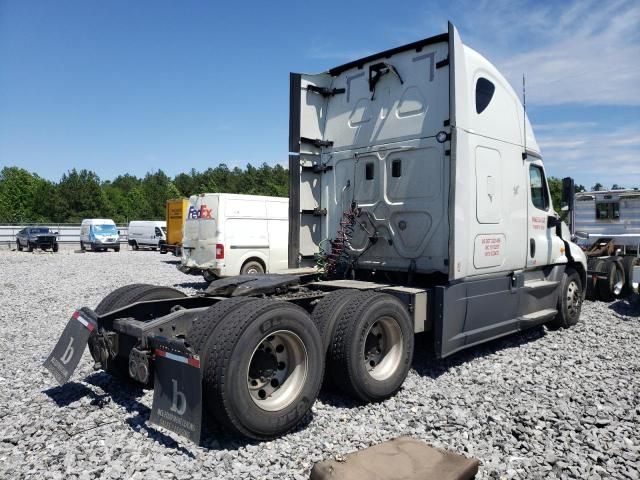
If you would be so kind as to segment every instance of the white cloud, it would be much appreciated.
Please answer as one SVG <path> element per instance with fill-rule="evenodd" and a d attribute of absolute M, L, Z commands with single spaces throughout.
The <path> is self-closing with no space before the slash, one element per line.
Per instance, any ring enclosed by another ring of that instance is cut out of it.
<path fill-rule="evenodd" d="M 530 24 L 528 15 L 524 15 L 524 21 L 513 24 L 506 29 L 524 28 L 530 40 L 526 49 L 512 53 L 504 52 L 496 63 L 511 81 L 518 81 L 525 72 L 527 79 L 527 92 L 532 103 L 540 105 L 550 105 L 570 103 L 592 105 L 640 105 L 640 11 L 640 2 L 624 0 L 604 2 L 588 1 L 575 1 L 572 6 L 561 13 L 557 8 L 541 9 L 535 14 L 535 21 Z"/>
<path fill-rule="evenodd" d="M 574 104 L 589 105 L 640 105 L 640 3 L 636 0 L 617 0 L 605 2 L 597 0 L 574 0 L 570 2 L 556 2 L 545 5 L 535 1 L 511 0 L 455 0 L 443 8 L 429 8 L 413 28 L 390 28 L 386 34 L 403 43 L 429 35 L 446 31 L 446 21 L 451 19 L 460 31 L 464 42 L 490 59 L 519 91 L 523 72 L 527 80 L 527 99 L 531 104 L 542 105 Z"/>
<path fill-rule="evenodd" d="M 588 189 L 597 181 L 608 187 L 615 183 L 630 187 L 640 186 L 640 153 L 638 149 L 640 142 L 640 124 L 609 129 L 594 129 L 589 127 L 582 130 L 567 131 L 560 129 L 553 131 L 545 131 L 536 137 L 542 149 L 548 174 L 558 177 L 570 175 L 574 177 L 577 183 L 583 183 Z"/>

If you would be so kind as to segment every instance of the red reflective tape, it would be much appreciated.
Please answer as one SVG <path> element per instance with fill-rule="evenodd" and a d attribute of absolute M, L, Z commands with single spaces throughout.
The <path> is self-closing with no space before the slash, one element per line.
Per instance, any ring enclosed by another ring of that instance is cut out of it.
<path fill-rule="evenodd" d="M 74 319 L 78 319 L 78 318 L 80 314 L 80 312 L 76 310 L 72 315 L 73 320 Z"/>
<path fill-rule="evenodd" d="M 200 362 L 199 358 L 197 358 L 181 355 L 176 354 L 159 349 L 156 349 L 155 352 L 156 356 L 159 356 L 164 358 L 182 363 L 184 363 L 197 368 L 200 368 Z"/>
<path fill-rule="evenodd" d="M 199 368 L 200 368 L 200 362 L 199 358 L 188 358 L 188 364 L 194 367 Z"/>
<path fill-rule="evenodd" d="M 87 328 L 91 333 L 94 329 L 95 328 L 93 323 L 89 321 L 88 321 L 86 325 Z"/>

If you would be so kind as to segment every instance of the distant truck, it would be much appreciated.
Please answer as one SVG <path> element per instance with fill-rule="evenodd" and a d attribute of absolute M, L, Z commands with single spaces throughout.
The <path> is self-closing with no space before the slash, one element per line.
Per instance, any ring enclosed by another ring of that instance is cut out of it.
<path fill-rule="evenodd" d="M 84 219 L 81 224 L 80 235 L 80 249 L 83 251 L 87 250 L 96 251 L 105 251 L 112 248 L 115 252 L 120 252 L 120 233 L 116 226 L 115 222 L 111 219 L 101 219 Z"/>
<path fill-rule="evenodd" d="M 166 242 L 166 221 L 131 221 L 128 226 L 128 244 L 135 250 L 139 250 L 139 248 L 149 248 L 153 250 L 156 250 L 162 242 Z"/>
<path fill-rule="evenodd" d="M 640 267 L 640 190 L 622 190 L 584 192 L 576 193 L 574 201 L 575 209 L 573 228 L 577 243 L 585 248 L 588 259 L 588 268 L 591 273 L 587 282 L 587 298 L 610 301 L 621 295 L 638 290 L 638 281 L 633 274 L 634 267 Z"/>
<path fill-rule="evenodd" d="M 30 253 L 35 249 L 45 250 L 50 249 L 54 252 L 57 252 L 59 247 L 56 233 L 47 227 L 26 227 L 18 232 L 16 235 L 17 250 L 22 251 L 25 247 Z"/>
<path fill-rule="evenodd" d="M 182 243 L 184 232 L 184 226 L 189 207 L 189 200 L 184 198 L 179 199 L 171 199 L 166 201 L 166 239 L 160 242 L 160 253 L 165 254 L 170 251 L 177 255 L 181 254 Z"/>
<path fill-rule="evenodd" d="M 248 195 L 213 193 L 190 196 L 187 218 L 185 225 L 180 271 L 190 274 L 201 274 L 208 282 L 220 277 L 234 275 L 272 273 L 286 269 L 288 265 L 288 198 Z"/>

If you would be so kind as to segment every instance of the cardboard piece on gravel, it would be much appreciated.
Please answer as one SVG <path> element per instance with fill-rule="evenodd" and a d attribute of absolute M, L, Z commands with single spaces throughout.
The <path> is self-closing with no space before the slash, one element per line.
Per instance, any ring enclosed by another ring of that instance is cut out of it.
<path fill-rule="evenodd" d="M 454 453 L 431 447 L 425 443 L 409 437 L 401 437 L 346 455 L 345 461 L 328 460 L 315 464 L 310 475 L 311 480 L 427 480 L 462 480 L 473 479 L 478 470 L 479 461 L 475 459 L 470 459 Z"/>

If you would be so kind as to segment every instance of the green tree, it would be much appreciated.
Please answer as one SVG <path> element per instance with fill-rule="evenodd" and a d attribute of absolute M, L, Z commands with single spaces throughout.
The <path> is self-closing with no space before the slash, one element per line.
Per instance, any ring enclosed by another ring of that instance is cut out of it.
<path fill-rule="evenodd" d="M 109 210 L 107 200 L 101 185 L 99 177 L 93 172 L 85 169 L 78 171 L 74 169 L 63 175 L 58 185 L 59 198 L 66 206 L 66 213 L 63 221 L 73 223 L 79 222 L 84 218 L 94 218 L 105 216 Z"/>
<path fill-rule="evenodd" d="M 553 206 L 556 211 L 560 211 L 561 207 L 562 195 L 562 180 L 556 177 L 551 176 L 547 178 L 547 182 L 549 187 L 550 195 L 552 200 Z"/>
<path fill-rule="evenodd" d="M 4 167 L 0 172 L 0 222 L 7 223 L 17 223 L 32 222 L 37 220 L 35 212 L 38 201 L 50 202 L 48 198 L 40 198 L 36 195 L 40 187 L 46 184 L 46 181 L 22 168 L 14 167 Z M 47 221 L 49 217 L 44 217 L 43 220 Z M 39 212 L 45 210 L 38 207 Z"/>
<path fill-rule="evenodd" d="M 597 182 L 592 188 L 591 190 L 594 191 L 599 191 L 604 190 L 604 186 L 599 182 Z"/>

